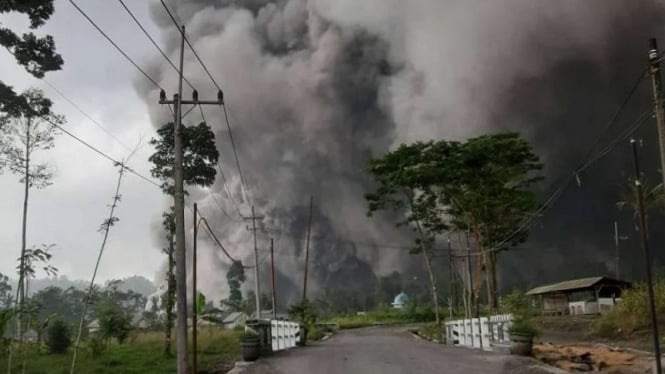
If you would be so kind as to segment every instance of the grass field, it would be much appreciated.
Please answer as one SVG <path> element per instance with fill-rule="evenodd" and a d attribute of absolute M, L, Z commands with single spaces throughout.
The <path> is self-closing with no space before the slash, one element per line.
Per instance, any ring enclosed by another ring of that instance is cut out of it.
<path fill-rule="evenodd" d="M 335 322 L 339 324 L 340 329 L 349 329 L 358 328 L 381 325 L 393 325 L 409 323 L 424 322 L 428 322 L 434 320 L 432 313 L 426 310 L 413 311 L 410 313 L 404 310 L 388 309 L 372 311 L 362 315 L 343 316 L 334 318 L 330 322 Z"/>
<path fill-rule="evenodd" d="M 86 374 L 101 373 L 127 374 L 160 373 L 175 373 L 176 363 L 174 357 L 164 357 L 163 333 L 136 333 L 125 343 L 121 345 L 116 343 L 111 344 L 109 352 L 105 351 L 97 356 L 93 356 L 91 350 L 84 346 L 79 349 L 76 368 L 76 373 Z M 240 357 L 239 342 L 242 331 L 224 330 L 200 330 L 199 335 L 198 352 L 198 364 L 199 372 L 216 373 L 223 373 Z M 69 373 L 72 357 L 72 349 L 66 354 L 58 355 L 48 353 L 45 347 L 27 346 L 22 352 L 17 352 L 12 361 L 13 365 L 12 373 L 20 373 L 25 358 L 26 374 L 61 374 Z M 0 359 L 0 370 L 6 371 L 7 366 L 7 357 L 3 355 Z"/>

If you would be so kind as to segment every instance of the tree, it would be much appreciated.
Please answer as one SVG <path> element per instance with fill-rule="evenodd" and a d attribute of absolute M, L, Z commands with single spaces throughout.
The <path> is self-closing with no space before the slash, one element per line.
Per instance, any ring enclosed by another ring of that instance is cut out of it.
<path fill-rule="evenodd" d="M 227 272 L 226 276 L 229 289 L 229 296 L 227 299 L 222 301 L 222 303 L 229 307 L 233 311 L 237 312 L 243 310 L 242 305 L 243 299 L 241 289 L 242 284 L 246 279 L 244 267 L 240 261 L 234 261 Z"/>
<path fill-rule="evenodd" d="M 121 345 L 125 340 L 131 330 L 131 317 L 123 312 L 119 306 L 112 303 L 105 303 L 102 307 L 98 309 L 97 316 L 100 328 L 99 331 L 101 337 L 107 340 L 107 351 L 110 346 L 110 340 L 115 337 Z"/>
<path fill-rule="evenodd" d="M 21 37 L 11 30 L 0 25 L 0 45 L 7 49 L 15 58 L 18 63 L 25 68 L 27 72 L 38 78 L 42 78 L 47 72 L 59 70 L 63 63 L 62 57 L 55 52 L 55 44 L 53 38 L 49 35 L 38 37 L 32 32 L 24 33 Z M 0 14 L 15 12 L 27 15 L 30 21 L 30 28 L 34 30 L 44 25 L 54 11 L 53 0 L 33 0 L 29 1 L 13 0 L 0 1 Z M 16 113 L 21 111 L 20 107 L 25 106 L 24 98 L 14 92 L 13 88 L 0 81 L 0 112 L 7 113 Z"/>
<path fill-rule="evenodd" d="M 0 310 L 10 308 L 12 301 L 12 288 L 9 282 L 9 277 L 1 273 L 0 274 Z"/>
<path fill-rule="evenodd" d="M 183 161 L 184 181 L 185 185 L 206 187 L 210 186 L 215 182 L 216 170 L 215 166 L 218 162 L 219 154 L 215 144 L 215 136 L 211 129 L 206 123 L 202 121 L 199 125 L 189 127 L 185 126 L 181 127 L 183 142 Z M 173 123 L 168 123 L 156 131 L 160 138 L 150 140 L 150 144 L 155 147 L 156 151 L 148 160 L 153 164 L 151 175 L 162 182 L 162 190 L 169 195 L 173 195 L 174 191 L 173 173 L 175 160 L 174 149 L 174 128 Z"/>
<path fill-rule="evenodd" d="M 391 210 L 405 217 L 397 222 L 397 226 L 408 225 L 416 234 L 416 246 L 411 252 L 422 254 L 428 275 L 437 326 L 441 324 L 436 277 L 432 268 L 431 256 L 436 236 L 446 230 L 446 226 L 443 220 L 442 208 L 438 203 L 437 196 L 432 189 L 432 185 L 422 173 L 425 160 L 423 156 L 429 147 L 433 146 L 432 142 L 426 143 L 418 142 L 411 145 L 402 145 L 397 149 L 381 157 L 370 160 L 368 170 L 377 185 L 375 191 L 365 195 L 368 205 L 368 216 L 379 210 Z"/>
<path fill-rule="evenodd" d="M 203 122 L 193 127 L 182 126 L 183 155 L 184 179 L 185 184 L 206 187 L 210 186 L 214 183 L 219 153 L 216 147 L 214 134 L 207 123 Z M 173 196 L 175 191 L 173 177 L 173 173 L 175 161 L 174 149 L 174 123 L 167 123 L 157 130 L 158 138 L 151 139 L 150 143 L 157 150 L 148 160 L 154 165 L 151 169 L 151 175 L 163 182 L 161 186 L 164 193 Z M 174 210 L 172 206 L 168 212 L 163 214 L 162 226 L 164 230 L 167 247 L 162 250 L 168 257 L 167 275 L 167 289 L 163 297 L 166 305 L 165 338 L 165 354 L 170 355 L 171 339 L 171 334 L 173 327 L 176 284 L 174 271 L 175 265 L 174 247 L 175 223 Z"/>
<path fill-rule="evenodd" d="M 508 249 L 526 240 L 528 233 L 523 226 L 524 220 L 538 209 L 538 202 L 532 189 L 533 185 L 543 179 L 540 173 L 542 166 L 538 156 L 534 154 L 530 145 L 516 133 L 500 133 L 472 138 L 461 144 L 438 145 L 429 149 L 425 157 L 428 162 L 427 176 L 436 187 L 439 203 L 445 206 L 445 214 L 451 217 L 450 223 L 453 228 L 462 231 L 468 230 L 473 238 L 478 249 L 477 272 L 475 290 L 475 303 L 478 304 L 479 290 L 482 280 L 482 267 L 486 268 L 488 287 L 488 300 L 491 312 L 497 309 L 498 293 L 496 270 L 498 252 Z"/>
<path fill-rule="evenodd" d="M 643 177 L 640 183 L 641 183 L 644 195 L 645 220 L 648 224 L 649 212 L 658 210 L 661 211 L 665 210 L 665 191 L 662 184 L 651 187 Z M 625 184 L 621 186 L 620 195 L 620 200 L 616 202 L 616 205 L 619 210 L 626 208 L 631 208 L 634 212 L 633 218 L 636 220 L 635 224 L 636 230 L 639 230 L 639 225 L 637 221 L 639 217 L 639 207 L 637 199 L 637 187 L 633 178 L 630 178 Z"/>
<path fill-rule="evenodd" d="M 12 172 L 21 176 L 20 181 L 24 187 L 20 257 L 20 267 L 23 269 L 27 243 L 27 223 L 29 192 L 31 188 L 45 188 L 51 184 L 52 174 L 47 163 L 33 163 L 34 152 L 51 149 L 54 145 L 55 126 L 64 123 L 64 118 L 51 112 L 52 102 L 43 96 L 42 92 L 37 89 L 29 89 L 17 97 L 24 103 L 14 111 L 2 117 L 4 124 L 2 128 L 3 137 L 0 143 L 0 151 L 4 161 Z M 26 295 L 23 274 L 19 273 L 18 293 L 17 300 L 20 306 L 25 302 Z"/>
<path fill-rule="evenodd" d="M 48 276 L 53 276 L 57 275 L 58 269 L 49 264 L 52 256 L 49 252 L 55 245 L 43 245 L 42 248 L 35 248 L 25 249 L 22 257 L 18 259 L 19 265 L 16 267 L 19 275 L 19 288 L 21 291 L 20 297 L 23 298 L 27 295 L 29 279 L 35 278 L 37 269 L 39 270 L 38 266 L 41 266 L 41 270 Z M 23 341 L 22 319 L 27 319 L 27 324 L 26 331 L 30 329 L 31 323 L 37 319 L 36 315 L 38 310 L 34 306 L 30 308 L 28 302 L 24 301 L 18 304 L 17 319 L 17 324 L 16 328 L 19 341 Z"/>
<path fill-rule="evenodd" d="M 53 353 L 60 354 L 65 353 L 71 344 L 71 336 L 70 332 L 69 327 L 66 323 L 58 319 L 54 319 L 50 324 L 47 330 L 46 344 L 52 354 Z"/>

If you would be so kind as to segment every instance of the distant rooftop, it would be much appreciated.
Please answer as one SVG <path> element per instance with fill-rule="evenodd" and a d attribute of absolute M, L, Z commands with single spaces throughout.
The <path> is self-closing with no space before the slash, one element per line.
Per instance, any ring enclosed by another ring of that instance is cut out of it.
<path fill-rule="evenodd" d="M 526 295 L 538 295 L 559 292 L 568 292 L 590 288 L 601 284 L 605 284 L 617 286 L 630 286 L 630 282 L 610 278 L 600 276 L 602 277 L 594 277 L 570 280 L 548 285 L 537 287 L 527 292 Z"/>

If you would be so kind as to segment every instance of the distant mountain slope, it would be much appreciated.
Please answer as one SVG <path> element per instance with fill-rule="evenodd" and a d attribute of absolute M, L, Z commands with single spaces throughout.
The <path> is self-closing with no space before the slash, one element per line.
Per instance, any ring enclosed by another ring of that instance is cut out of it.
<path fill-rule="evenodd" d="M 71 287 L 82 290 L 86 289 L 89 285 L 89 281 L 81 280 L 70 280 L 67 276 L 63 275 L 62 276 L 51 278 L 31 279 L 29 283 L 29 295 L 49 287 L 56 287 L 64 289 Z M 131 290 L 147 297 L 155 292 L 157 289 L 153 283 L 148 279 L 142 276 L 134 275 L 121 280 L 118 286 L 118 290 L 125 291 Z M 17 280 L 13 279 L 11 282 L 12 290 L 16 289 Z"/>

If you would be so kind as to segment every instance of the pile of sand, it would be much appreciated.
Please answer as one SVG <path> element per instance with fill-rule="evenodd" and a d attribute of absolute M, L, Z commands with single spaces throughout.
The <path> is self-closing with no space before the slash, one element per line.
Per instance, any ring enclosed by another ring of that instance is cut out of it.
<path fill-rule="evenodd" d="M 650 373 L 653 365 L 653 359 L 646 355 L 636 351 L 600 345 L 585 344 L 567 345 L 543 344 L 534 345 L 533 353 L 535 358 L 546 363 L 571 372 L 577 372 L 592 371 L 618 374 L 623 373 L 627 374 Z"/>

